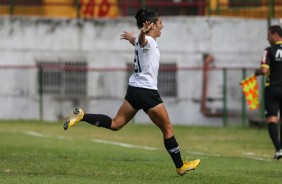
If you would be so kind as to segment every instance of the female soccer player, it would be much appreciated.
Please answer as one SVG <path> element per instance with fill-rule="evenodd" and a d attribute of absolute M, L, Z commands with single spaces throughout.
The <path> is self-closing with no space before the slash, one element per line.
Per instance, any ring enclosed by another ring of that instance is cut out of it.
<path fill-rule="evenodd" d="M 147 113 L 151 120 L 159 127 L 163 134 L 164 144 L 174 163 L 178 174 L 183 176 L 187 171 L 194 170 L 200 163 L 199 159 L 192 161 L 182 161 L 179 146 L 174 136 L 173 129 L 168 114 L 161 98 L 158 92 L 157 85 L 157 78 L 159 66 L 160 55 L 156 38 L 161 37 L 161 31 L 163 28 L 162 18 L 156 13 L 152 11 L 148 11 L 145 9 L 139 9 L 135 17 L 137 21 L 137 27 L 141 30 L 137 39 L 132 32 L 128 32 L 124 31 L 121 35 L 121 39 L 128 40 L 135 48 L 135 56 L 134 61 L 135 69 L 135 73 L 131 75 L 129 82 L 125 99 L 118 111 L 116 116 L 112 119 L 109 116 L 100 114 L 85 114 L 82 109 L 76 109 L 72 115 L 67 120 L 64 125 L 64 129 L 66 130 L 81 121 L 85 121 L 90 124 L 116 131 L 120 129 L 130 121 L 141 108 L 146 113 Z"/>

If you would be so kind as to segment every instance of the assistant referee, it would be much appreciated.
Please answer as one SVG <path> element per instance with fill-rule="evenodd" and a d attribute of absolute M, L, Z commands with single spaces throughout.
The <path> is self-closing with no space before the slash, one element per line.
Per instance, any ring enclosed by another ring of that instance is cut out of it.
<path fill-rule="evenodd" d="M 255 75 L 266 75 L 265 92 L 264 90 L 265 96 L 265 115 L 267 123 L 269 134 L 275 148 L 274 159 L 279 160 L 282 156 L 282 127 L 280 121 L 280 140 L 279 142 L 278 124 L 277 126 L 278 120 L 278 111 L 281 118 L 282 110 L 282 28 L 278 25 L 273 25 L 268 28 L 267 38 L 271 46 L 267 47 L 264 51 L 261 62 L 260 68 L 255 71 Z"/>

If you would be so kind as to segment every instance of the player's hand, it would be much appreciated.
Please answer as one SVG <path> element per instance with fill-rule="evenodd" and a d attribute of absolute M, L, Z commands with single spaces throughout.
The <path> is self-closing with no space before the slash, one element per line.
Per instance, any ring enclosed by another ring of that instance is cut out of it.
<path fill-rule="evenodd" d="M 120 39 L 129 40 L 130 41 L 133 37 L 134 39 L 134 32 L 132 31 L 133 32 L 122 31 L 124 32 L 120 35 Z"/>
<path fill-rule="evenodd" d="M 149 22 L 151 21 L 147 21 L 143 23 L 143 27 L 141 29 L 142 34 L 143 33 L 148 33 L 146 32 L 150 31 L 153 26 L 153 23 Z"/>
<path fill-rule="evenodd" d="M 254 75 L 259 76 L 261 73 L 260 69 L 256 69 L 254 73 Z"/>

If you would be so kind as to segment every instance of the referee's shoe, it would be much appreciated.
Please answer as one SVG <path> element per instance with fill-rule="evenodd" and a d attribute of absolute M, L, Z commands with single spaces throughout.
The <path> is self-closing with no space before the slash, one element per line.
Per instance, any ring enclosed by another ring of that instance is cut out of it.
<path fill-rule="evenodd" d="M 183 162 L 183 166 L 180 168 L 176 168 L 177 173 L 182 176 L 183 175 L 187 172 L 193 170 L 195 170 L 200 163 L 200 159 L 195 159 L 197 160 L 189 161 L 185 161 Z"/>
<path fill-rule="evenodd" d="M 274 154 L 274 159 L 278 160 L 282 158 L 282 150 L 279 151 Z"/>
<path fill-rule="evenodd" d="M 79 122 L 83 119 L 84 113 L 82 109 L 78 108 L 76 108 L 73 113 L 66 121 L 64 124 L 64 129 L 66 130 L 71 127 L 78 123 Z"/>

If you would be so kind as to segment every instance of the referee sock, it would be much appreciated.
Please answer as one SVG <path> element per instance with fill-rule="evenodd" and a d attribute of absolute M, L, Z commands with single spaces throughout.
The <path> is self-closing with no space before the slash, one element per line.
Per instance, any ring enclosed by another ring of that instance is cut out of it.
<path fill-rule="evenodd" d="M 268 124 L 268 131 L 271 139 L 275 147 L 276 151 L 279 151 L 281 148 L 280 143 L 278 137 L 278 130 L 277 123 L 271 122 L 269 123 Z"/>
<path fill-rule="evenodd" d="M 176 167 L 177 168 L 181 168 L 183 166 L 183 162 L 181 158 L 180 149 L 178 144 L 174 136 L 170 137 L 172 138 L 164 139 L 164 143 L 165 147 L 170 155 Z"/>
<path fill-rule="evenodd" d="M 110 129 L 112 122 L 112 120 L 109 116 L 101 114 L 84 114 L 83 119 L 80 121 L 85 121 L 90 124 L 94 125 L 98 127 L 103 127 L 109 129 Z"/>
<path fill-rule="evenodd" d="M 281 147 L 280 148 L 282 149 L 282 122 L 280 122 L 280 145 Z"/>

